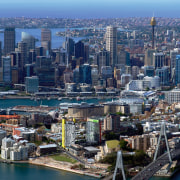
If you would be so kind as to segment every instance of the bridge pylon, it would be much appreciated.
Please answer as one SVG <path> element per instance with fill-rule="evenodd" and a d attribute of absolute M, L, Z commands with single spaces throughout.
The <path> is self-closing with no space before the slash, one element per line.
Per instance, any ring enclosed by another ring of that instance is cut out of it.
<path fill-rule="evenodd" d="M 122 152 L 120 151 L 117 152 L 117 157 L 115 171 L 114 170 L 113 180 L 117 179 L 116 178 L 117 170 L 118 168 L 121 169 L 122 174 L 123 178 L 123 180 L 126 180 L 124 169 L 123 165 Z"/>
<path fill-rule="evenodd" d="M 170 153 L 169 146 L 167 138 L 166 131 L 165 121 L 163 121 L 161 125 L 160 135 L 158 141 L 158 142 L 155 153 L 154 157 L 154 161 L 156 161 L 159 148 L 161 139 L 164 134 L 166 146 L 167 150 L 170 163 L 172 162 L 171 154 Z"/>

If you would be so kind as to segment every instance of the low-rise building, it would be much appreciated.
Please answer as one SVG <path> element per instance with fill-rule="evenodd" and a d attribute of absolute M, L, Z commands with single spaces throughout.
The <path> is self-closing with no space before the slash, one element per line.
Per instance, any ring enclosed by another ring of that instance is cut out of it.
<path fill-rule="evenodd" d="M 36 155 L 38 156 L 46 154 L 51 154 L 56 152 L 57 150 L 57 145 L 55 144 L 49 144 L 47 145 L 42 145 L 37 148 Z"/>

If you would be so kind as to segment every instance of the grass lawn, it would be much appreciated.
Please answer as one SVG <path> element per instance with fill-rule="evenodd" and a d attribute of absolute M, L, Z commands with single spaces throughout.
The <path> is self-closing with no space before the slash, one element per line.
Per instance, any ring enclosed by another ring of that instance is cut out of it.
<path fill-rule="evenodd" d="M 56 155 L 50 156 L 51 158 L 57 161 L 69 162 L 70 163 L 75 164 L 77 161 L 71 158 L 65 154 L 60 154 L 62 155 Z"/>
<path fill-rule="evenodd" d="M 108 148 L 113 149 L 111 148 L 115 148 L 119 146 L 119 141 L 117 140 L 109 140 L 111 141 L 106 141 Z"/>

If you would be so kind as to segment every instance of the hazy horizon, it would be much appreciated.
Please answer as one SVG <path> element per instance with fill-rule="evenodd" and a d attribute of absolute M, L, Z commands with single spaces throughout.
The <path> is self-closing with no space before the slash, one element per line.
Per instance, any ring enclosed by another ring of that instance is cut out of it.
<path fill-rule="evenodd" d="M 34 17 L 39 18 L 37 17 L 68 18 L 109 18 L 132 17 L 151 17 L 154 13 L 155 17 L 160 17 L 179 18 L 180 16 L 179 9 L 180 1 L 176 0 L 145 0 L 147 1 L 141 0 L 82 0 L 25 0 L 27 1 L 21 0 L 7 0 L 0 3 L 0 17 Z"/>

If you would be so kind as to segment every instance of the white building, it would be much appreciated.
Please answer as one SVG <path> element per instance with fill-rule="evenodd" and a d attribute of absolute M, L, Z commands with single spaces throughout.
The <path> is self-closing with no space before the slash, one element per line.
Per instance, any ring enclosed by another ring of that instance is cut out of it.
<path fill-rule="evenodd" d="M 180 89 L 174 89 L 171 91 L 169 91 L 165 93 L 165 100 L 170 104 L 174 103 L 175 102 L 180 102 Z"/>
<path fill-rule="evenodd" d="M 106 31 L 106 50 L 110 52 L 110 64 L 113 68 L 116 65 L 117 61 L 117 28 L 112 26 L 107 26 Z"/>
<path fill-rule="evenodd" d="M 1 158 L 4 159 L 9 159 L 14 161 L 19 160 L 26 160 L 28 157 L 28 146 L 23 145 L 19 143 L 15 143 L 15 141 L 9 138 L 6 138 L 6 137 L 2 140 L 1 153 Z"/>
<path fill-rule="evenodd" d="M 132 80 L 127 84 L 126 85 L 126 90 L 130 90 L 141 91 L 146 89 L 147 88 L 151 88 L 151 82 L 150 81 L 142 80 Z"/>
<path fill-rule="evenodd" d="M 156 89 L 160 87 L 160 78 L 161 77 L 157 76 L 152 77 L 146 76 L 145 75 L 144 80 L 149 81 L 150 81 L 151 85 L 150 88 L 155 88 Z"/>

